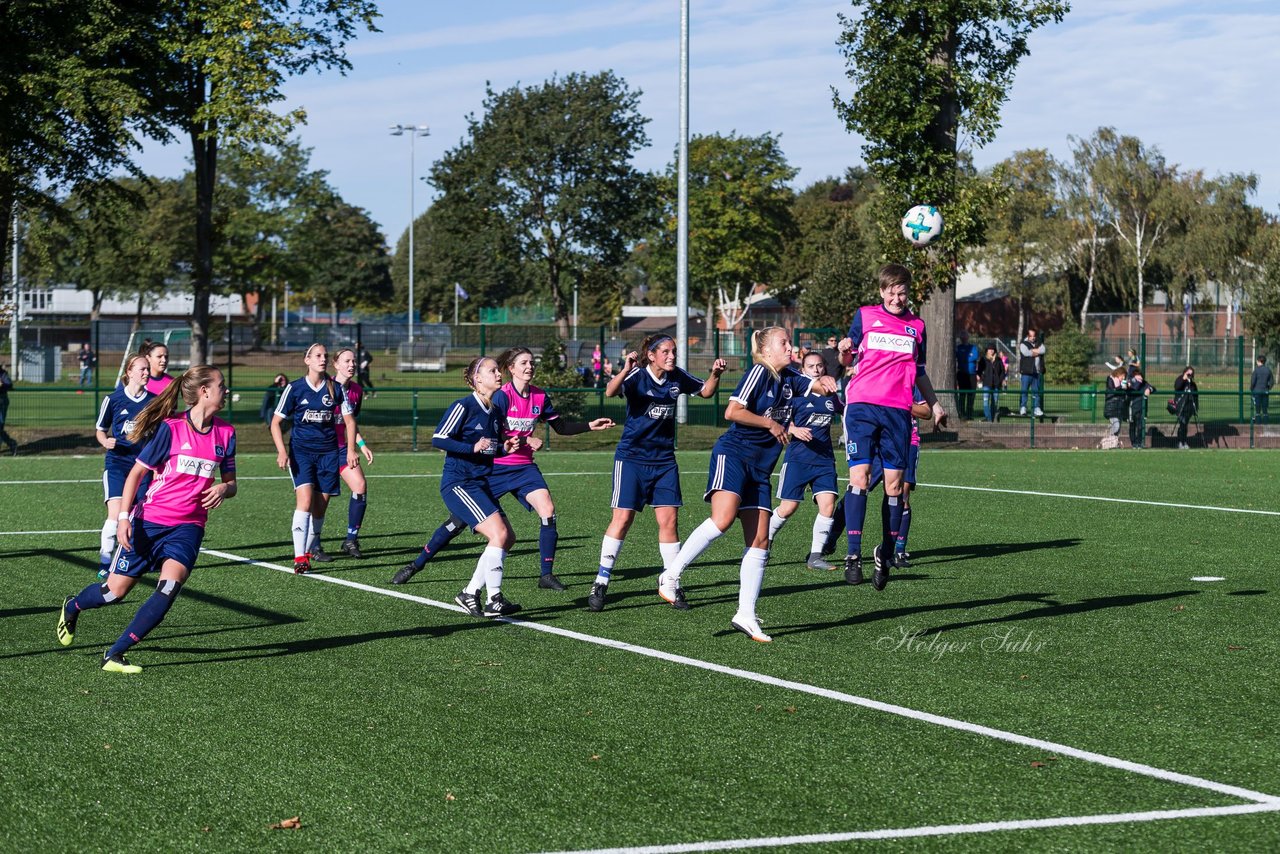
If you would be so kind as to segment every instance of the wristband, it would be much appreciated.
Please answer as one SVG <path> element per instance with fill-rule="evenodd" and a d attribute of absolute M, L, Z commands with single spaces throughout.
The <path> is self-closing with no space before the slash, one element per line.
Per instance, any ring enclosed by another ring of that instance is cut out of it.
<path fill-rule="evenodd" d="M 365 440 L 361 437 L 358 437 L 356 443 L 357 447 L 364 448 L 366 444 Z"/>
<path fill-rule="evenodd" d="M 118 522 L 130 521 L 130 514 L 127 512 L 120 512 L 118 515 Z"/>

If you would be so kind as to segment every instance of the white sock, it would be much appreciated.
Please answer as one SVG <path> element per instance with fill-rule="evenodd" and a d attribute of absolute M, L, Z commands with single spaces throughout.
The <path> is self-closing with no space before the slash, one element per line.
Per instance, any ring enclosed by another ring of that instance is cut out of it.
<path fill-rule="evenodd" d="M 321 535 L 324 523 L 324 516 L 317 517 L 313 513 L 310 518 L 310 537 L 308 545 L 308 551 L 312 551 L 320 545 Z"/>
<path fill-rule="evenodd" d="M 605 535 L 602 540 L 598 570 L 594 583 L 608 585 L 614 567 L 624 541 Z"/>
<path fill-rule="evenodd" d="M 292 535 L 295 557 L 300 557 L 308 554 L 307 546 L 310 533 L 310 512 L 295 509 L 293 514 L 292 529 Z"/>
<path fill-rule="evenodd" d="M 740 587 L 738 599 L 738 616 L 754 620 L 756 615 L 755 607 L 763 582 L 767 553 L 765 549 L 748 548 L 740 566 Z"/>
<path fill-rule="evenodd" d="M 827 538 L 834 523 L 834 517 L 822 516 L 820 513 L 815 519 L 812 530 L 811 553 L 820 554 L 826 542 Z"/>
<path fill-rule="evenodd" d="M 769 523 L 769 533 L 768 537 L 771 542 L 786 523 L 788 517 L 781 516 L 775 507 L 771 515 Z"/>
<path fill-rule="evenodd" d="M 482 553 L 471 578 L 464 588 L 464 592 L 474 595 L 479 596 L 481 588 L 484 587 L 487 576 L 487 567 L 484 553 Z"/>
<path fill-rule="evenodd" d="M 676 556 L 666 567 L 666 571 L 675 579 L 679 580 L 685 568 L 695 560 L 717 539 L 723 534 L 711 519 L 707 519 L 690 534 Z"/>
<path fill-rule="evenodd" d="M 100 536 L 100 557 L 103 562 L 110 560 L 113 555 L 117 545 L 116 532 L 118 524 L 116 520 L 112 519 L 104 522 Z"/>
<path fill-rule="evenodd" d="M 680 542 L 676 541 L 671 543 L 659 542 L 659 549 L 663 567 L 665 568 L 673 563 L 679 553 L 681 546 Z"/>
<path fill-rule="evenodd" d="M 487 546 L 479 559 L 478 564 L 484 567 L 484 581 L 489 600 L 500 591 L 503 574 L 503 564 L 506 554 L 506 550 L 493 546 Z"/>

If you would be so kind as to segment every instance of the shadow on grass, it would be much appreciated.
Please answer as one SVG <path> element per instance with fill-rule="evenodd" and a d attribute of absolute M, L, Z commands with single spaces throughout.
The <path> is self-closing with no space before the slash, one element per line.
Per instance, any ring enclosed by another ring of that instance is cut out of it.
<path fill-rule="evenodd" d="M 931 548 L 912 557 L 913 564 L 926 556 L 930 565 L 977 559 L 994 559 L 1022 553 L 1042 550 L 1070 548 L 1080 545 L 1083 541 L 1079 538 L 1064 538 L 1044 541 L 1015 543 L 986 543 L 967 545 L 956 545 L 939 548 Z"/>

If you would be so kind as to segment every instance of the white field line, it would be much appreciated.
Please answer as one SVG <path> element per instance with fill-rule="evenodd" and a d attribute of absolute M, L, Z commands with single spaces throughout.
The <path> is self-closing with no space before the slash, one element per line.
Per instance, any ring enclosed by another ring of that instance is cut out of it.
<path fill-rule="evenodd" d="M 0 531 L 0 536 L 7 536 L 28 535 L 35 536 L 65 534 L 82 534 L 99 533 L 101 529 L 86 529 L 82 530 L 58 530 L 36 531 Z"/>
<path fill-rule="evenodd" d="M 878 840 L 983 833 L 1003 831 L 1145 822 L 1165 820 L 1222 816 L 1280 811 L 1280 802 L 1213 807 L 1022 820 L 1002 821 L 791 836 L 723 840 L 631 847 L 555 852 L 555 854 L 681 854 L 685 852 L 702 852 L 843 842 L 862 840 Z"/>
<path fill-rule="evenodd" d="M 948 728 L 979 735 L 1166 781 L 1208 790 L 1240 799 L 1273 805 L 1280 810 L 1280 797 L 1088 751 L 1056 743 L 819 687 L 615 640 L 590 635 L 540 623 L 510 618 L 497 618 L 512 625 L 673 663 L 680 664 L 742 679 L 833 700 Z M 324 574 L 307 574 L 306 578 L 458 612 L 463 610 L 455 605 Z M 292 568 L 209 549 L 201 549 L 206 553 L 226 559 L 292 574 Z"/>

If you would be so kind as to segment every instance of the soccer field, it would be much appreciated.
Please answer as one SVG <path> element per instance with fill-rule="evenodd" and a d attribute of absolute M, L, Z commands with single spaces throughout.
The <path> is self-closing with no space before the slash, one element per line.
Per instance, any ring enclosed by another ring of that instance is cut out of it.
<path fill-rule="evenodd" d="M 652 513 L 641 515 L 624 545 L 604 612 L 584 610 L 609 512 L 611 453 L 552 453 L 539 460 L 558 504 L 562 593 L 537 589 L 537 518 L 505 499 L 519 540 L 506 564 L 505 594 L 525 609 L 513 620 L 470 619 L 451 601 L 473 569 L 481 541 L 465 534 L 402 588 L 388 582 L 445 515 L 438 493 L 441 454 L 382 454 L 371 468 L 363 561 L 340 558 L 309 577 L 290 574 L 291 485 L 266 454 L 240 457 L 240 495 L 212 514 L 201 561 L 163 624 L 129 654 L 145 670 L 135 677 L 99 672 L 97 662 L 154 586 L 144 580 L 123 605 L 85 613 L 70 649 L 54 639 L 58 604 L 93 579 L 102 517 L 99 456 L 0 459 L 0 666 L 6 735 L 0 748 L 0 850 L 567 851 L 851 851 L 878 848 L 961 851 L 1277 850 L 1280 846 L 1280 682 L 1275 581 L 1280 563 L 1280 452 L 926 451 L 913 504 L 912 568 L 897 572 L 883 593 L 804 566 L 814 508 L 806 504 L 775 541 L 758 611 L 773 644 L 756 644 L 728 627 L 736 602 L 740 533 L 725 535 L 683 575 L 692 610 L 678 613 L 655 595 L 659 559 Z M 707 453 L 682 453 L 682 535 L 703 521 Z M 346 496 L 331 508 L 326 541 L 335 547 L 345 518 Z M 299 829 L 271 828 L 297 815 Z"/>

